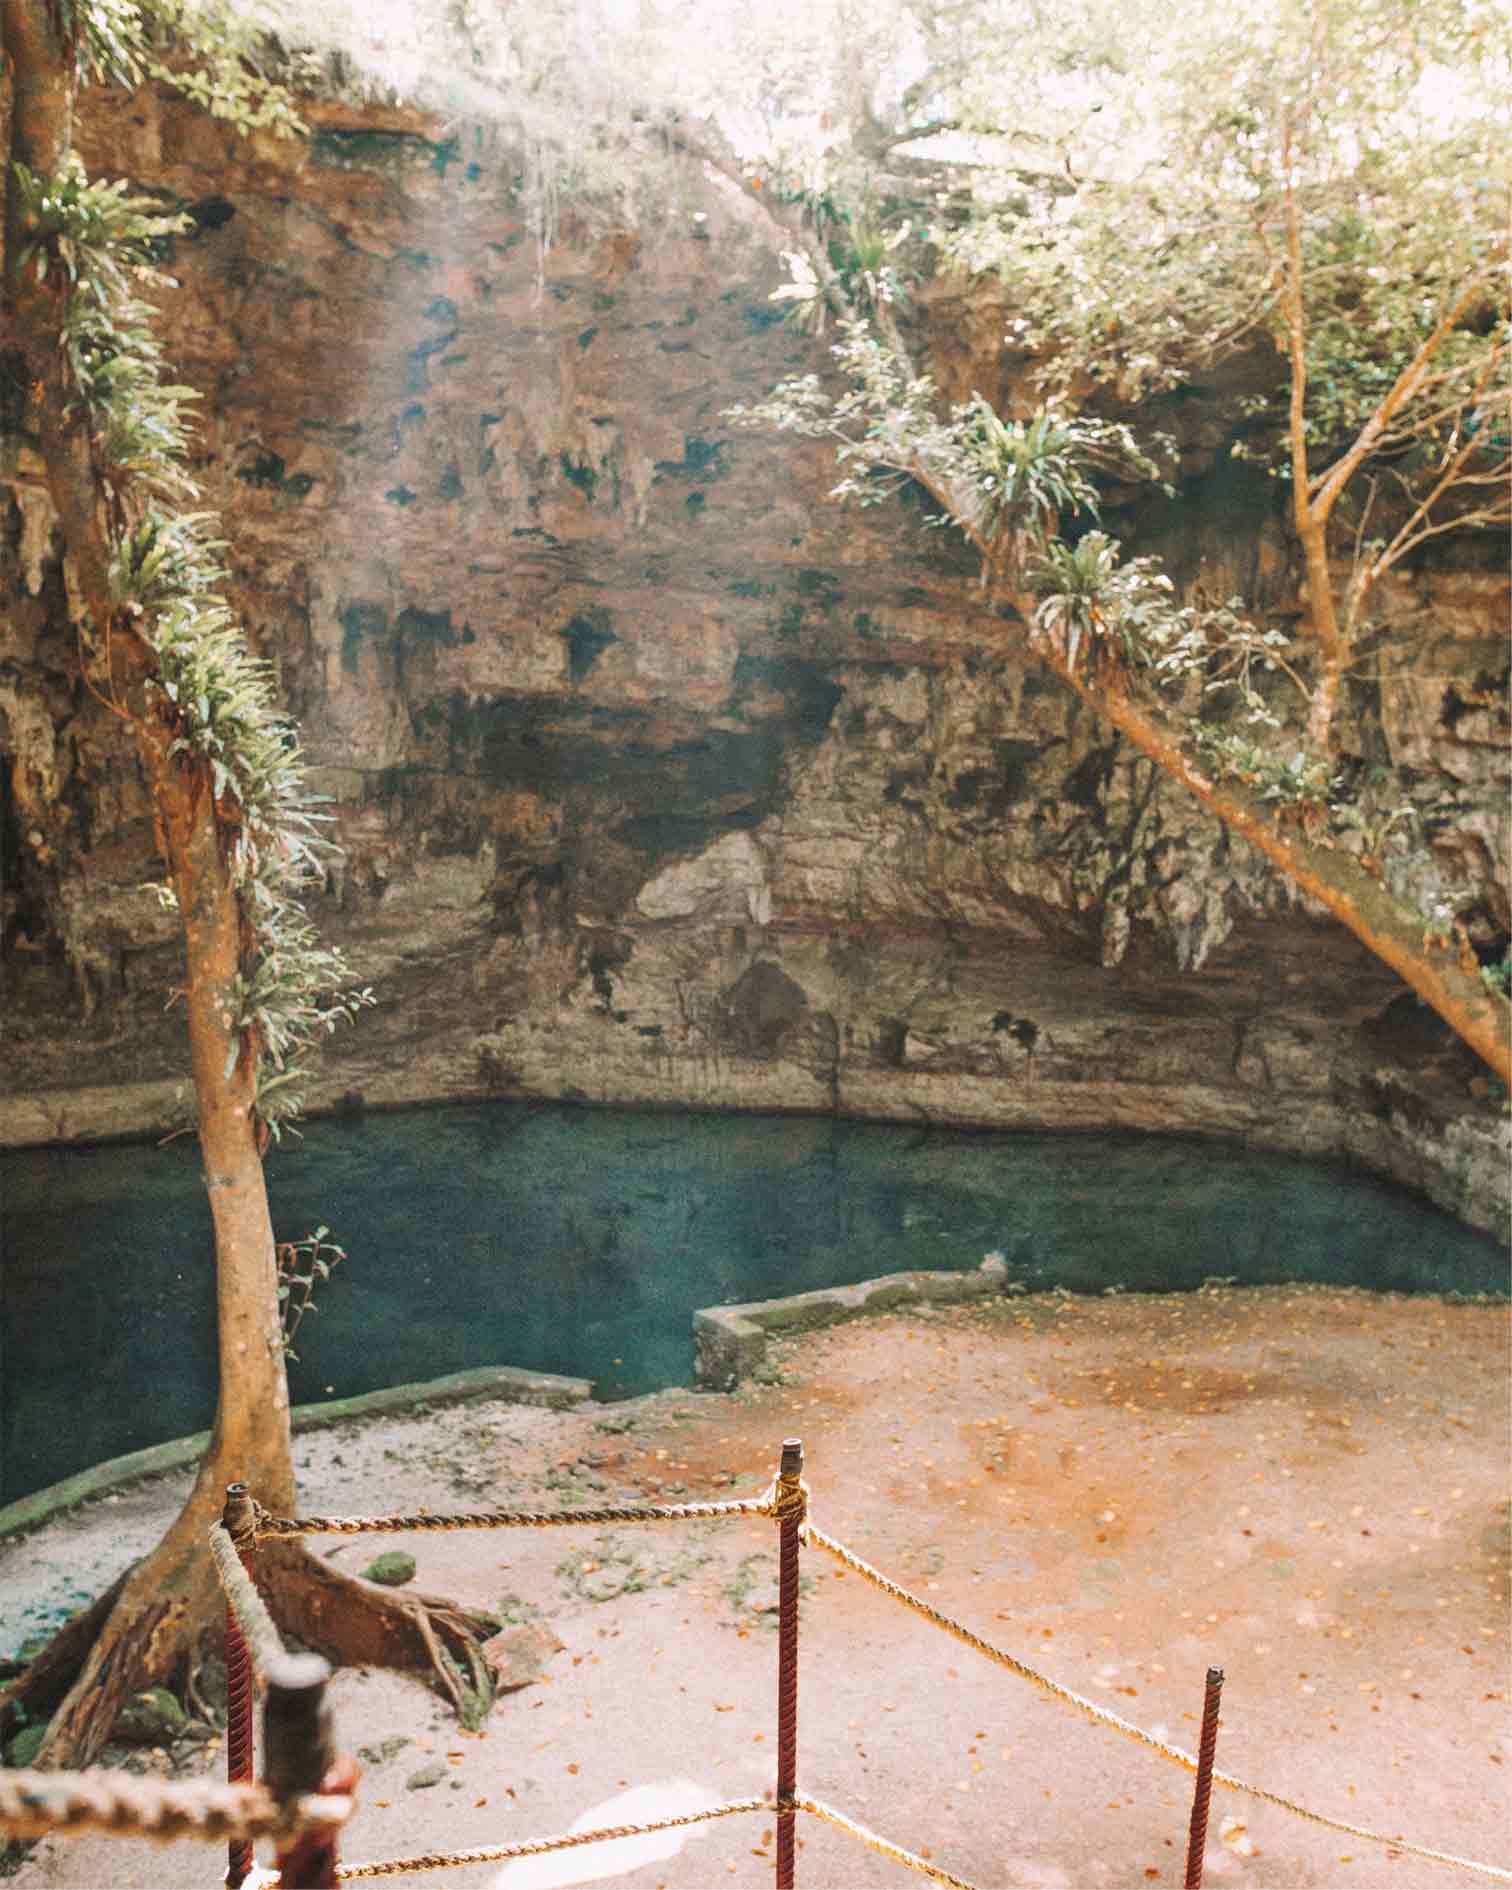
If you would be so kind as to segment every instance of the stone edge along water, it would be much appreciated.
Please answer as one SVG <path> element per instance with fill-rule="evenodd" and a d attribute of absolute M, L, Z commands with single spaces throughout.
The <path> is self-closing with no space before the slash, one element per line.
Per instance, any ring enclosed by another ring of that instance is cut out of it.
<path fill-rule="evenodd" d="M 1001 1255 L 989 1254 L 974 1271 L 898 1272 L 842 1287 L 809 1290 L 784 1297 L 698 1309 L 692 1315 L 696 1385 L 703 1390 L 729 1391 L 763 1364 L 768 1334 L 804 1331 L 909 1304 L 963 1302 L 1002 1293 L 1007 1287 L 1006 1265 Z M 566 1411 L 592 1399 L 592 1381 L 502 1366 L 477 1368 L 323 1403 L 294 1407 L 290 1425 L 295 1434 L 407 1411 L 416 1407 L 493 1399 Z M 195 1463 L 210 1442 L 207 1431 L 111 1459 L 0 1507 L 0 1539 L 31 1529 L 90 1500 L 125 1485 Z"/>
<path fill-rule="evenodd" d="M 780 1298 L 700 1309 L 692 1314 L 696 1353 L 695 1382 L 704 1390 L 727 1391 L 755 1373 L 764 1361 L 768 1335 L 809 1330 L 855 1317 L 917 1303 L 959 1303 L 999 1294 L 1008 1289 L 1006 1262 L 1000 1254 L 990 1254 L 973 1271 L 907 1271 L 882 1276 L 844 1287 L 811 1290 Z"/>
<path fill-rule="evenodd" d="M 593 1385 L 588 1380 L 503 1366 L 467 1369 L 429 1381 L 413 1382 L 341 1399 L 293 1407 L 290 1426 L 296 1434 L 413 1410 L 417 1406 L 451 1404 L 489 1399 L 566 1411 L 592 1399 Z M 195 1464 L 210 1442 L 209 1430 L 110 1459 L 0 1507 L 0 1539 L 40 1525 L 96 1497 L 142 1479 Z"/>

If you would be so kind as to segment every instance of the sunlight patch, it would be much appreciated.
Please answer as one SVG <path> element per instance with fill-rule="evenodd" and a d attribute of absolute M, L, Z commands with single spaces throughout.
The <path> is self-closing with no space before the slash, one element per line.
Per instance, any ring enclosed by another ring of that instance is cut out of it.
<path fill-rule="evenodd" d="M 668 1859 L 678 1854 L 689 1837 L 703 1835 L 708 1826 L 692 1826 L 612 1840 L 566 1851 L 515 1860 L 505 1865 L 492 1881 L 491 1890 L 549 1890 L 623 1875 L 647 1863 Z M 712 1808 L 719 1800 L 691 1779 L 676 1778 L 636 1787 L 587 1810 L 568 1828 L 571 1834 L 618 1825 L 653 1822 Z"/>

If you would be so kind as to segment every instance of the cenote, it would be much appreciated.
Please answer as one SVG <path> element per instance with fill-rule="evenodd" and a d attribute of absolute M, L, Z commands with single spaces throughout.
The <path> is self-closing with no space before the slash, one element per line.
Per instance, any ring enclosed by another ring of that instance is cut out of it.
<path fill-rule="evenodd" d="M 316 1402 L 481 1365 L 508 1364 L 590 1378 L 607 1400 L 691 1381 L 691 1311 L 907 1269 L 971 1268 L 993 1250 L 1030 1290 L 1186 1290 L 1216 1275 L 1242 1284 L 1316 1282 L 1412 1293 L 1501 1294 L 1507 1267 L 1501 1246 L 1404 1191 L 1348 1169 L 1230 1145 L 1143 1137 L 943 1131 L 812 1118 L 690 1115 L 497 1104 L 406 1110 L 311 1124 L 268 1162 L 276 1233 L 291 1240 L 324 1223 L 349 1254 L 302 1325 L 289 1377 L 295 1402 Z M 164 1145 L 11 1151 L 0 1157 L 5 1243 L 0 1464 L 8 1501 L 97 1461 L 208 1426 L 214 1403 L 210 1222 L 193 1140 Z"/>

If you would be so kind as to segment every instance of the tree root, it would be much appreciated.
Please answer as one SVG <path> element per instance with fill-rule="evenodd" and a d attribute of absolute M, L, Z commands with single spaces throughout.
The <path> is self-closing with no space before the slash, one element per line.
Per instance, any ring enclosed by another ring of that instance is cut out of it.
<path fill-rule="evenodd" d="M 151 1553 L 129 1569 L 88 1608 L 68 1622 L 22 1674 L 0 1693 L 0 1736 L 14 1724 L 48 1718 L 46 1737 L 33 1763 L 40 1768 L 78 1768 L 90 1764 L 109 1737 L 121 1709 L 135 1693 L 154 1686 L 174 1686 L 198 1654 L 200 1641 L 217 1617 L 218 1587 L 202 1529 L 198 1545 L 191 1540 L 195 1518 L 187 1508 Z"/>
<path fill-rule="evenodd" d="M 107 1741 L 121 1709 L 135 1693 L 154 1685 L 177 1686 L 203 1708 L 193 1689 L 194 1670 L 220 1646 L 223 1601 L 206 1542 L 208 1524 L 193 1502 L 152 1552 L 63 1627 L 19 1676 L 0 1689 L 0 1741 L 22 1725 L 48 1719 L 48 1731 L 34 1765 L 72 1769 L 88 1765 Z M 437 1596 L 393 1591 L 336 1570 L 296 1540 L 261 1544 L 254 1557 L 255 1578 L 282 1634 L 322 1653 L 336 1665 L 384 1666 L 428 1675 L 467 1726 L 476 1726 L 488 1712 L 495 1691 L 480 1644 L 500 1623 Z"/>
<path fill-rule="evenodd" d="M 33 1724 L 50 1716 L 69 1691 L 89 1649 L 99 1635 L 128 1578 L 124 1573 L 90 1605 L 68 1619 L 41 1651 L 0 1689 L 0 1741 L 22 1724 Z"/>
<path fill-rule="evenodd" d="M 487 1714 L 494 1692 L 492 1677 L 481 1655 L 481 1642 L 499 1629 L 498 1620 L 424 1593 L 402 1594 L 338 1570 L 298 1543 L 282 1542 L 259 1549 L 254 1572 L 280 1629 L 341 1665 L 385 1666 L 429 1674 L 465 1724 L 475 1726 Z"/>

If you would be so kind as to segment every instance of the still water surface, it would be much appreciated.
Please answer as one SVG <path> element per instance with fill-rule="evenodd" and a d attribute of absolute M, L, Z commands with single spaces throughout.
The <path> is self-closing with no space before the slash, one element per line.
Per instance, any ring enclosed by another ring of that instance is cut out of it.
<path fill-rule="evenodd" d="M 500 1104 L 408 1110 L 315 1124 L 269 1157 L 268 1173 L 278 1238 L 296 1238 L 324 1222 L 349 1255 L 302 1326 L 290 1375 L 294 1402 L 309 1402 L 500 1362 L 590 1378 L 608 1399 L 691 1380 L 691 1310 L 908 1269 L 972 1267 L 994 1249 L 1032 1290 L 1187 1289 L 1216 1274 L 1247 1284 L 1308 1280 L 1410 1292 L 1505 1292 L 1504 1250 L 1408 1193 L 1346 1169 L 1220 1144 L 1138 1137 L 947 1132 L 807 1118 L 687 1115 Z M 0 1156 L 5 1269 L 0 1285 L 0 1500 L 10 1500 L 104 1458 L 207 1427 L 214 1403 L 210 1222 L 192 1138 L 168 1145 L 12 1151 Z"/>

